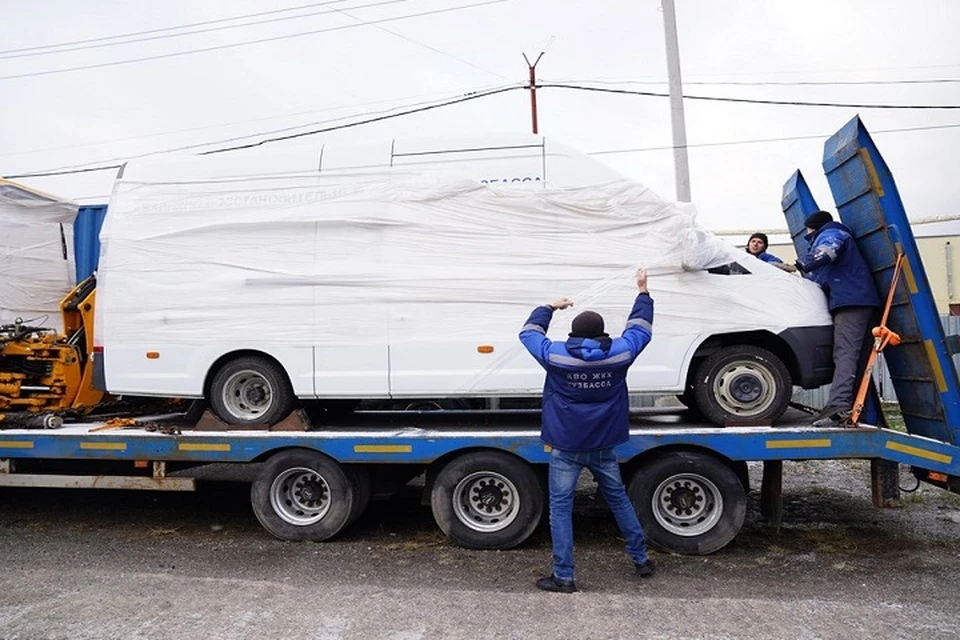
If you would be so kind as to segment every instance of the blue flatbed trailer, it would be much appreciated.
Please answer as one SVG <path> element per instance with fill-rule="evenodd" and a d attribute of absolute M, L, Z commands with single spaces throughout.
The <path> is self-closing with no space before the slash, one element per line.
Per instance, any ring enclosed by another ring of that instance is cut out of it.
<path fill-rule="evenodd" d="M 327 540 L 357 519 L 371 497 L 425 473 L 424 498 L 429 501 L 438 525 L 454 542 L 471 548 L 500 549 L 519 545 L 536 529 L 544 514 L 546 468 L 551 450 L 540 441 L 537 411 L 442 412 L 359 412 L 344 420 L 306 429 L 305 415 L 297 411 L 289 420 L 300 423 L 300 430 L 249 431 L 191 428 L 172 417 L 151 419 L 139 426 L 110 428 L 110 424 L 72 424 L 56 430 L 11 429 L 0 431 L 0 486 L 192 490 L 196 481 L 178 471 L 213 463 L 263 463 L 251 488 L 251 504 L 258 519 L 271 534 L 288 540 Z M 779 522 L 781 462 L 790 460 L 869 459 L 874 463 L 874 501 L 879 505 L 896 490 L 896 481 L 884 484 L 885 471 L 909 464 L 920 479 L 960 493 L 960 387 L 951 357 L 953 342 L 943 335 L 915 244 L 889 171 L 857 118 L 827 142 L 824 165 L 842 220 L 853 229 L 873 271 L 879 292 L 887 291 L 897 251 L 906 253 L 907 269 L 896 295 L 889 325 L 903 337 L 903 344 L 886 352 L 908 433 L 886 429 L 876 401 L 868 406 L 865 423 L 849 428 L 817 429 L 800 420 L 769 425 L 723 427 L 695 422 L 684 412 L 653 410 L 633 412 L 630 440 L 617 448 L 628 490 L 653 545 L 672 552 L 704 554 L 719 550 L 737 535 L 746 514 L 747 461 L 764 462 L 761 502 L 766 517 Z M 797 225 L 817 206 L 798 171 L 784 186 L 784 211 L 800 250 L 804 241 Z"/>

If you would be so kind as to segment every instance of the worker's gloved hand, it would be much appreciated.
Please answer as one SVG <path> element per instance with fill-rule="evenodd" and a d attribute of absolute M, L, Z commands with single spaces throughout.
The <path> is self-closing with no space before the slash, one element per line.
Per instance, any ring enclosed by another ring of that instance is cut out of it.
<path fill-rule="evenodd" d="M 800 260 L 794 261 L 794 265 L 797 271 L 801 273 L 806 273 L 805 268 L 804 270 L 803 265 Z"/>

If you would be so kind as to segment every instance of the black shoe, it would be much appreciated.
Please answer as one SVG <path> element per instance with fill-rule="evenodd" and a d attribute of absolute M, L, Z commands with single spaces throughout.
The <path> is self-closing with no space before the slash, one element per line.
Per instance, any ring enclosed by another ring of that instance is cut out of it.
<path fill-rule="evenodd" d="M 819 428 L 831 428 L 840 426 L 841 422 L 839 414 L 831 414 L 816 419 L 812 421 L 812 426 Z"/>
<path fill-rule="evenodd" d="M 635 564 L 637 575 L 644 578 L 652 577 L 656 570 L 656 563 L 653 559 L 648 559 L 643 563 L 639 563 Z"/>
<path fill-rule="evenodd" d="M 567 593 L 572 593 L 578 591 L 573 580 L 568 581 L 558 579 L 553 575 L 541 578 L 537 580 L 536 585 L 539 589 L 550 592 Z"/>

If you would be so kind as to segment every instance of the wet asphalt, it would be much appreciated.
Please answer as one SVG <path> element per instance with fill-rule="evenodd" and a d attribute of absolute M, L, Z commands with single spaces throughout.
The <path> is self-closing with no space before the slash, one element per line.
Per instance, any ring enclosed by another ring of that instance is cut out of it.
<path fill-rule="evenodd" d="M 778 532 L 761 519 L 756 489 L 751 493 L 746 525 L 733 543 L 713 556 L 691 557 L 653 552 L 661 571 L 649 581 L 634 577 L 612 518 L 583 494 L 576 514 L 578 594 L 548 594 L 535 590 L 534 579 L 550 570 L 549 534 L 544 525 L 520 548 L 507 551 L 476 551 L 457 548 L 442 536 L 413 486 L 389 501 L 372 503 L 364 515 L 334 540 L 322 543 L 294 543 L 273 539 L 260 527 L 249 506 L 249 486 L 241 482 L 202 482 L 196 493 L 27 489 L 0 489 L 0 639 L 83 638 L 613 638 L 639 636 L 665 638 L 954 638 L 960 636 L 956 592 L 960 570 L 960 497 L 928 486 L 903 498 L 900 509 L 874 509 L 869 502 L 868 464 L 860 461 L 786 463 L 783 522 Z M 903 472 L 902 484 L 909 488 L 912 478 Z M 750 470 L 758 487 L 759 465 Z"/>

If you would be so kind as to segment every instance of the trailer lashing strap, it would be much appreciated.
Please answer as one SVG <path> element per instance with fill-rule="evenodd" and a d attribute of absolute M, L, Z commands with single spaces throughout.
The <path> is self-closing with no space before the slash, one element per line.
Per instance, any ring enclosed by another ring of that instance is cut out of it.
<path fill-rule="evenodd" d="M 895 346 L 901 343 L 901 336 L 889 329 L 886 324 L 889 316 L 898 282 L 905 263 L 905 254 L 901 251 L 897 256 L 888 293 L 879 326 L 873 328 L 874 344 L 864 371 L 849 418 L 851 424 L 856 425 L 863 411 L 869 389 L 872 379 L 871 375 L 878 356 L 887 345 Z M 936 363 L 936 358 L 932 357 L 931 361 Z"/>

